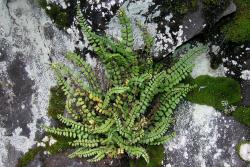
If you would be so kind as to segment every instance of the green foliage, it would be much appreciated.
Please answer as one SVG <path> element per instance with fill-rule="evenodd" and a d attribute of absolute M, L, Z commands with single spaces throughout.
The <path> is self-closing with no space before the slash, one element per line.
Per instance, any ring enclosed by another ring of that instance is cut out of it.
<path fill-rule="evenodd" d="M 48 16 L 50 16 L 51 19 L 56 23 L 59 28 L 69 27 L 70 26 L 69 19 L 70 21 L 69 11 L 68 13 L 67 9 L 64 9 L 58 5 L 53 3 L 48 3 L 47 0 L 38 0 L 38 1 L 40 5 L 46 12 Z"/>
<path fill-rule="evenodd" d="M 57 142 L 51 145 L 46 144 L 45 150 L 47 150 L 50 154 L 51 155 L 57 154 L 57 153 L 65 151 L 70 148 L 71 148 L 69 144 L 67 144 L 73 140 L 68 139 L 70 138 L 64 138 L 66 137 L 59 136 L 52 134 L 53 138 L 56 139 Z"/>
<path fill-rule="evenodd" d="M 137 24 L 137 25 L 142 32 L 142 36 L 145 44 L 144 49 L 147 54 L 150 54 L 151 49 L 154 44 L 154 39 L 152 35 L 147 31 L 147 27 L 142 24 L 142 23 L 138 21 Z"/>
<path fill-rule="evenodd" d="M 205 75 L 204 76 L 200 76 L 195 79 L 190 79 L 189 83 L 197 85 L 197 86 L 187 97 L 188 100 L 194 103 L 202 104 L 212 106 L 217 109 L 222 110 L 224 109 L 224 106 L 222 105 L 222 101 L 227 101 L 229 105 L 232 105 L 237 103 L 240 102 L 241 98 L 241 91 L 240 86 L 238 82 L 230 78 L 222 77 L 213 77 Z"/>
<path fill-rule="evenodd" d="M 58 114 L 63 114 L 63 113 L 65 109 L 65 102 L 66 98 L 63 91 L 60 87 L 56 86 L 56 87 L 51 88 L 50 93 L 50 98 L 48 110 L 48 116 L 50 116 L 52 118 L 56 119 Z"/>
<path fill-rule="evenodd" d="M 203 4 L 206 6 L 216 6 L 220 5 L 220 1 L 222 0 L 203 0 Z"/>
<path fill-rule="evenodd" d="M 164 8 L 165 8 L 176 14 L 183 15 L 191 11 L 193 11 L 197 9 L 198 5 L 198 0 L 176 0 L 174 1 L 170 0 L 166 0 L 164 3 Z"/>
<path fill-rule="evenodd" d="M 244 107 L 238 107 L 232 114 L 232 115 L 236 120 L 245 125 L 250 126 L 250 108 Z"/>
<path fill-rule="evenodd" d="M 160 167 L 162 166 L 162 162 L 164 157 L 164 147 L 163 145 L 160 145 L 156 146 L 150 146 L 146 148 L 147 153 L 148 152 L 150 159 L 149 163 L 147 164 L 142 158 L 134 160 L 130 160 L 130 167 Z"/>
<path fill-rule="evenodd" d="M 67 117 L 58 114 L 58 120 L 65 125 L 65 128 L 49 127 L 45 127 L 46 132 L 71 139 L 67 144 L 78 149 L 69 156 L 72 157 L 87 157 L 89 161 L 93 162 L 98 161 L 106 157 L 116 158 L 127 154 L 133 158 L 138 158 L 142 157 L 148 163 L 150 158 L 144 146 L 151 146 L 160 145 L 170 140 L 176 134 L 170 132 L 169 128 L 173 122 L 172 113 L 182 98 L 194 87 L 187 84 L 180 83 L 192 70 L 194 58 L 207 50 L 207 47 L 202 46 L 191 48 L 187 53 L 183 54 L 181 59 L 169 69 L 164 69 L 164 67 L 155 62 L 149 54 L 149 48 L 146 46 L 152 46 L 151 42 L 145 45 L 145 55 L 138 55 L 133 49 L 133 38 L 132 34 L 131 23 L 123 10 L 119 10 L 119 18 L 122 29 L 122 37 L 121 41 L 113 40 L 109 37 L 96 35 L 87 24 L 78 8 L 77 19 L 82 30 L 89 42 L 99 61 L 101 61 L 105 69 L 105 75 L 108 79 L 108 89 L 102 88 L 97 76 L 93 71 L 91 66 L 86 63 L 80 56 L 74 53 L 69 53 L 66 57 L 76 65 L 74 70 L 62 64 L 56 63 L 52 63 L 52 68 L 55 72 L 58 82 L 66 96 L 66 103 L 65 107 L 68 113 Z M 144 39 L 153 39 L 145 34 L 145 28 L 142 32 L 144 35 Z"/>
<path fill-rule="evenodd" d="M 234 42 L 239 43 L 247 41 L 250 41 L 250 1 L 248 0 L 235 0 L 235 2 L 237 6 L 237 10 L 236 15 L 233 20 L 233 21 L 229 23 L 224 26 L 223 31 L 225 33 L 226 37 L 227 40 L 230 41 Z"/>
<path fill-rule="evenodd" d="M 33 160 L 38 153 L 44 150 L 44 148 L 40 147 L 34 147 L 36 148 L 28 149 L 30 150 L 26 153 L 18 160 L 17 167 L 27 167 L 29 163 Z"/>

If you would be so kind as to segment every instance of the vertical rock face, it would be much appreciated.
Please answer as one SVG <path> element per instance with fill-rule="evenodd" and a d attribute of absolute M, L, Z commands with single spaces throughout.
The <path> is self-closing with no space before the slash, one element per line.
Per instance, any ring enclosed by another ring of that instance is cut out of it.
<path fill-rule="evenodd" d="M 67 63 L 63 56 L 67 51 L 75 49 L 74 43 L 79 39 L 78 35 L 74 34 L 77 30 L 73 27 L 67 31 L 69 34 L 58 30 L 47 16 L 37 5 L 35 0 L 1 0 L 0 3 L 0 167 L 11 167 L 15 166 L 18 158 L 31 147 L 36 144 L 36 139 L 40 136 L 42 131 L 40 125 L 50 123 L 47 114 L 47 109 L 49 97 L 49 89 L 55 85 L 55 79 L 49 65 L 50 61 L 59 61 Z M 87 4 L 85 11 L 94 11 L 88 16 L 90 24 L 92 21 L 95 30 L 100 27 L 105 28 L 106 22 L 108 26 L 107 32 L 113 35 L 119 36 L 119 32 L 117 28 L 117 18 L 112 18 L 120 5 L 123 5 L 132 19 L 139 19 L 148 24 L 150 31 L 156 36 L 157 44 L 157 49 L 162 50 L 165 55 L 203 30 L 206 23 L 200 10 L 189 13 L 179 21 L 171 12 L 165 12 L 160 10 L 162 5 L 160 1 L 152 0 L 132 1 L 124 3 L 124 0 L 107 0 L 105 4 L 100 2 Z M 220 165 L 217 160 L 213 163 L 206 163 L 209 160 L 213 161 L 211 153 L 217 151 L 213 145 L 219 145 L 220 139 L 223 147 L 231 154 L 223 153 L 218 157 L 227 160 L 224 162 L 234 165 L 238 160 L 233 162 L 224 158 L 227 156 L 235 157 L 235 152 L 230 153 L 234 146 L 229 146 L 230 142 L 218 137 L 208 148 L 213 152 L 203 152 L 202 149 L 206 149 L 206 142 L 211 139 L 204 139 L 200 130 L 204 124 L 192 126 L 196 129 L 186 128 L 190 125 L 187 121 L 192 120 L 192 112 L 181 114 L 176 116 L 178 124 L 175 128 L 180 135 L 187 132 L 192 132 L 190 136 L 187 138 L 190 145 L 183 145 L 184 152 L 178 148 L 171 151 L 171 143 L 166 145 L 167 156 L 172 156 L 172 159 L 166 159 L 166 162 L 172 164 L 176 162 L 177 166 L 179 167 L 186 163 L 192 166 L 192 163 L 199 165 L 204 163 L 204 158 L 206 165 Z M 230 134 L 229 139 L 236 140 L 244 136 L 242 131 L 233 139 L 234 127 L 240 130 L 241 126 L 235 123 L 222 125 L 222 132 Z M 220 127 L 219 122 L 211 123 L 215 120 L 224 120 L 220 114 L 215 112 L 210 122 L 206 121 L 204 125 L 209 126 L 211 125 L 210 132 L 219 131 Z M 235 11 L 235 5 L 232 3 L 225 12 L 219 14 L 218 19 L 225 15 Z M 143 44 L 141 41 L 139 31 L 135 29 L 135 35 L 138 49 Z M 174 145 L 181 142 L 177 137 L 172 143 Z M 62 3 L 57 0 L 56 2 L 66 8 L 68 4 Z M 196 162 L 195 156 L 201 159 Z M 193 142 L 199 139 L 203 142 Z M 185 152 L 185 150 L 189 150 L 191 154 Z M 209 138 L 210 133 L 205 136 Z M 187 118 L 182 120 L 182 116 Z M 190 159 L 186 160 L 187 155 Z M 93 61 L 87 57 L 87 60 Z M 187 130 L 185 132 L 180 129 Z"/>
<path fill-rule="evenodd" d="M 61 32 L 56 29 L 50 20 L 32 0 L 2 0 L 0 3 L 0 58 L 0 134 L 0 166 L 4 167 L 7 166 L 13 167 L 22 153 L 26 152 L 35 144 L 36 136 L 40 134 L 41 129 L 40 125 L 49 123 L 48 117 L 46 116 L 49 97 L 49 90 L 51 86 L 55 85 L 54 77 L 49 65 L 50 59 L 54 59 L 63 61 L 63 54 L 68 50 L 73 50 L 72 40 L 66 34 Z"/>
<path fill-rule="evenodd" d="M 193 9 L 186 13 L 182 16 L 171 11 L 170 6 L 165 6 L 167 5 L 165 1 L 149 0 L 125 1 L 121 7 L 127 10 L 128 15 L 133 21 L 137 20 L 142 22 L 147 25 L 149 30 L 155 37 L 156 44 L 155 49 L 155 56 L 162 56 L 164 57 L 171 53 L 179 46 L 184 43 L 188 41 L 202 32 L 207 26 L 211 24 L 209 20 L 219 21 L 223 17 L 232 13 L 236 11 L 236 6 L 232 1 L 228 1 L 230 5 L 225 6 L 223 10 L 209 17 L 205 17 L 205 7 L 201 0 L 197 0 L 197 8 Z M 120 36 L 118 20 L 116 17 L 113 17 L 108 25 L 107 32 L 117 38 Z M 140 48 L 143 44 L 140 34 L 139 30 L 134 26 L 133 28 L 134 32 L 134 36 L 136 40 L 135 48 Z M 160 54 L 157 53 L 160 52 Z"/>

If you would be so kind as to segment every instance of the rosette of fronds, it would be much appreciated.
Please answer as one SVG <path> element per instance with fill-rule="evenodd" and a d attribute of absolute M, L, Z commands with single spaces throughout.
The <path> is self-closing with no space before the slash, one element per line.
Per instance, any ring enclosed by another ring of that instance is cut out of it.
<path fill-rule="evenodd" d="M 73 139 L 69 144 L 76 149 L 69 157 L 87 157 L 89 161 L 94 162 L 107 157 L 114 158 L 128 155 L 133 158 L 138 158 L 143 157 L 147 163 L 149 158 L 145 148 L 148 145 L 157 145 L 165 143 L 173 137 L 175 133 L 168 131 L 173 121 L 172 113 L 182 98 L 192 89 L 191 85 L 180 83 L 192 71 L 194 57 L 206 51 L 206 47 L 202 46 L 191 48 L 169 69 L 165 69 L 162 64 L 154 62 L 152 56 L 150 56 L 150 49 L 153 45 L 153 37 L 148 33 L 143 25 L 139 24 L 145 43 L 145 52 L 141 55 L 134 51 L 133 47 L 134 41 L 131 22 L 123 10 L 119 10 L 119 19 L 121 26 L 121 40 L 119 41 L 107 36 L 100 36 L 93 32 L 84 19 L 78 9 L 77 19 L 84 35 L 87 39 L 92 49 L 96 54 L 97 58 L 103 65 L 105 69 L 105 75 L 108 81 L 108 89 L 103 89 L 96 74 L 85 60 L 75 53 L 68 53 L 67 57 L 76 67 L 72 69 L 63 64 L 53 62 L 52 67 L 55 72 L 58 81 L 66 96 L 66 105 L 67 117 L 62 115 L 58 115 L 58 119 L 65 125 L 65 128 L 45 127 L 45 130 L 50 133 Z"/>

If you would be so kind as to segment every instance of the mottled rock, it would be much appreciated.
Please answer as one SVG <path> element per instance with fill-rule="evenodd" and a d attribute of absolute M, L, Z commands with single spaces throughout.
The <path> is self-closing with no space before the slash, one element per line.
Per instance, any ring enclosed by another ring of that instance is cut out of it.
<path fill-rule="evenodd" d="M 250 129 L 239 123 L 232 118 L 224 116 L 219 112 L 208 106 L 187 103 L 183 103 L 175 112 L 176 124 L 173 129 L 176 131 L 176 137 L 170 142 L 165 145 L 166 158 L 164 162 L 172 167 L 222 167 L 229 166 L 246 167 L 247 163 L 240 159 L 236 151 L 236 147 L 238 143 L 242 140 L 250 140 Z"/>
<path fill-rule="evenodd" d="M 41 137 L 43 135 L 41 125 L 50 123 L 47 113 L 50 88 L 55 85 L 55 80 L 49 64 L 52 61 L 58 61 L 68 63 L 63 56 L 67 51 L 73 50 L 76 46 L 80 48 L 86 47 L 86 43 L 79 41 L 78 29 L 73 26 L 67 32 L 58 30 L 44 11 L 39 8 L 34 0 L 1 0 L 0 5 L 0 110 L 0 167 L 12 167 L 16 165 L 18 158 L 36 144 L 37 136 Z M 126 2 L 122 0 L 109 0 L 104 3 L 90 1 L 82 6 L 89 22 L 95 30 L 101 33 L 105 31 L 119 37 L 119 33 L 117 23 L 117 18 L 113 17 L 120 6 L 124 7 L 128 14 L 133 19 L 139 19 L 147 25 L 151 33 L 156 36 L 156 50 L 162 50 L 162 55 L 166 55 L 174 50 L 176 47 L 189 40 L 204 30 L 206 22 L 203 17 L 201 10 L 201 6 L 196 10 L 188 13 L 181 18 L 175 16 L 170 12 L 163 12 L 158 9 L 160 1 L 147 0 Z M 186 162 L 192 166 L 209 161 L 207 165 L 215 164 L 219 165 L 218 161 L 213 159 L 209 153 L 214 153 L 218 148 L 230 152 L 221 154 L 220 159 L 226 163 L 233 164 L 228 158 L 235 158 L 239 165 L 245 164 L 237 159 L 233 150 L 234 146 L 229 146 L 231 140 L 235 139 L 234 144 L 246 133 L 250 133 L 245 128 L 235 122 L 228 124 L 218 124 L 220 120 L 231 120 L 231 118 L 225 118 L 221 116 L 211 119 L 217 121 L 206 122 L 200 126 L 204 126 L 211 125 L 212 130 L 216 130 L 223 129 L 220 135 L 224 134 L 229 139 L 217 138 L 216 143 L 216 147 L 209 144 L 211 152 L 203 152 L 200 150 L 206 147 L 206 141 L 211 141 L 207 133 L 207 139 L 203 139 L 199 126 L 196 130 L 186 127 L 192 124 L 185 123 L 185 121 L 191 119 L 192 112 L 189 113 L 185 113 L 181 117 L 177 115 L 177 122 L 181 119 L 184 123 L 180 123 L 175 127 L 178 133 L 182 133 L 181 129 L 191 133 L 188 139 L 189 145 L 185 146 L 190 152 L 189 160 L 184 159 L 187 154 L 181 150 L 174 150 L 166 152 L 168 157 L 172 155 L 172 159 L 167 159 L 166 163 L 173 163 L 176 159 L 176 163 L 181 165 Z M 31 167 L 44 166 L 89 166 L 90 164 L 78 159 L 74 160 L 68 158 L 62 153 L 47 158 L 39 154 L 36 157 L 30 164 Z M 126 166 L 128 161 L 115 161 L 105 160 L 93 166 L 104 167 L 113 162 L 111 166 Z M 226 15 L 235 11 L 235 7 L 232 2 L 229 7 L 222 12 L 217 14 L 217 20 Z M 136 47 L 140 48 L 143 44 L 141 40 L 139 30 L 133 27 L 135 31 Z M 192 155 L 205 155 L 200 161 L 196 161 Z M 240 130 L 244 129 L 233 138 L 233 129 Z M 87 60 L 93 64 L 96 62 L 91 59 L 87 55 Z M 61 4 L 62 8 L 66 8 L 69 4 Z M 174 140 L 178 145 L 179 141 Z M 183 158 L 181 153 L 185 153 Z M 214 114 L 218 114 L 215 110 Z"/>
<path fill-rule="evenodd" d="M 175 50 L 177 47 L 193 38 L 198 35 L 210 24 L 210 19 L 215 20 L 215 22 L 219 21 L 223 17 L 236 11 L 236 6 L 231 0 L 229 4 L 223 11 L 214 14 L 209 19 L 204 16 L 204 7 L 201 1 L 198 1 L 198 6 L 196 10 L 192 10 L 181 17 L 180 16 L 167 11 L 162 11 L 162 6 L 164 3 L 163 1 L 145 0 L 143 1 L 137 1 L 125 2 L 121 7 L 127 10 L 127 13 L 132 20 L 138 20 L 144 23 L 148 26 L 149 31 L 155 36 L 156 40 L 155 53 L 160 52 L 160 55 L 164 57 Z M 120 32 L 117 18 L 113 17 L 108 25 L 108 29 L 107 32 L 115 37 L 115 38 L 120 37 Z M 136 40 L 135 48 L 140 48 L 143 44 L 138 28 L 134 24 L 133 28 L 135 32 L 134 31 L 135 42 Z M 156 56 L 159 54 L 153 54 Z"/>
<path fill-rule="evenodd" d="M 245 81 L 243 78 L 242 85 L 242 89 L 243 101 L 243 105 L 248 106 L 246 107 L 250 107 L 250 80 L 247 78 L 245 78 Z M 250 70 L 250 53 L 248 52 L 249 53 L 248 56 L 249 58 L 246 62 L 246 69 L 249 70 Z"/>
<path fill-rule="evenodd" d="M 49 64 L 51 59 L 60 61 L 64 61 L 63 56 L 66 51 L 74 49 L 74 43 L 69 36 L 55 28 L 54 33 L 47 33 L 46 38 L 43 31 L 47 24 L 52 25 L 50 20 L 40 8 L 36 5 L 36 1 L 24 0 L 2 0 L 0 3 L 0 87 L 0 134 L 0 167 L 12 167 L 16 165 L 18 158 L 36 143 L 36 138 L 37 134 L 42 134 L 41 125 L 50 123 L 47 114 L 47 109 L 49 97 L 49 91 L 51 87 L 55 85 L 55 80 Z"/>
<path fill-rule="evenodd" d="M 52 156 L 45 160 L 44 165 L 46 167 L 73 167 L 71 166 L 78 167 L 128 167 L 128 160 L 127 162 L 119 159 L 105 159 L 96 163 L 90 163 L 81 159 L 72 159 L 68 158 L 65 154 L 61 153 L 53 156 Z"/>
<path fill-rule="evenodd" d="M 47 167 L 129 167 L 129 162 L 127 158 L 115 159 L 105 159 L 96 163 L 92 163 L 85 161 L 87 160 L 76 158 L 72 159 L 67 156 L 69 153 L 67 150 L 66 152 L 60 153 L 50 156 L 46 156 L 41 153 L 38 154 L 34 159 L 34 160 L 29 163 L 28 167 L 36 167 L 40 166 Z"/>

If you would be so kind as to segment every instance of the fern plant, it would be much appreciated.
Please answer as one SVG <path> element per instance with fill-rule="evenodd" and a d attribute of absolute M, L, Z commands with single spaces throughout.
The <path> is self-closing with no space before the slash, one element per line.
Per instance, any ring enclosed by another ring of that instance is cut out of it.
<path fill-rule="evenodd" d="M 180 83 L 191 71 L 193 66 L 192 60 L 196 56 L 206 51 L 206 47 L 202 46 L 196 47 L 191 49 L 177 62 L 169 69 L 165 69 L 163 65 L 153 61 L 150 51 L 153 44 L 153 38 L 142 24 L 138 25 L 142 32 L 142 36 L 145 41 L 145 52 L 139 54 L 133 50 L 134 41 L 131 22 L 123 10 L 119 10 L 119 20 L 122 27 L 121 32 L 122 39 L 118 41 L 106 36 L 100 36 L 94 33 L 83 18 L 79 9 L 77 9 L 77 19 L 83 33 L 89 42 L 98 59 L 101 61 L 105 69 L 105 75 L 108 80 L 108 89 L 103 89 L 97 76 L 93 71 L 91 66 L 75 53 L 68 53 L 66 57 L 74 64 L 78 70 L 74 70 L 63 64 L 53 62 L 52 67 L 56 75 L 59 84 L 67 96 L 66 101 L 66 106 L 67 116 L 58 115 L 58 119 L 65 125 L 65 128 L 49 127 L 45 127 L 45 130 L 50 133 L 73 139 L 69 144 L 77 149 L 73 153 L 68 156 L 73 157 L 87 157 L 89 161 L 94 162 L 108 157 L 113 158 L 129 155 L 130 157 L 137 158 L 143 157 L 149 163 L 149 157 L 144 148 L 148 145 L 157 145 L 165 143 L 174 136 L 174 132 L 170 132 L 169 128 L 174 121 L 172 115 L 173 111 L 181 100 L 193 87 L 191 85 Z"/>

